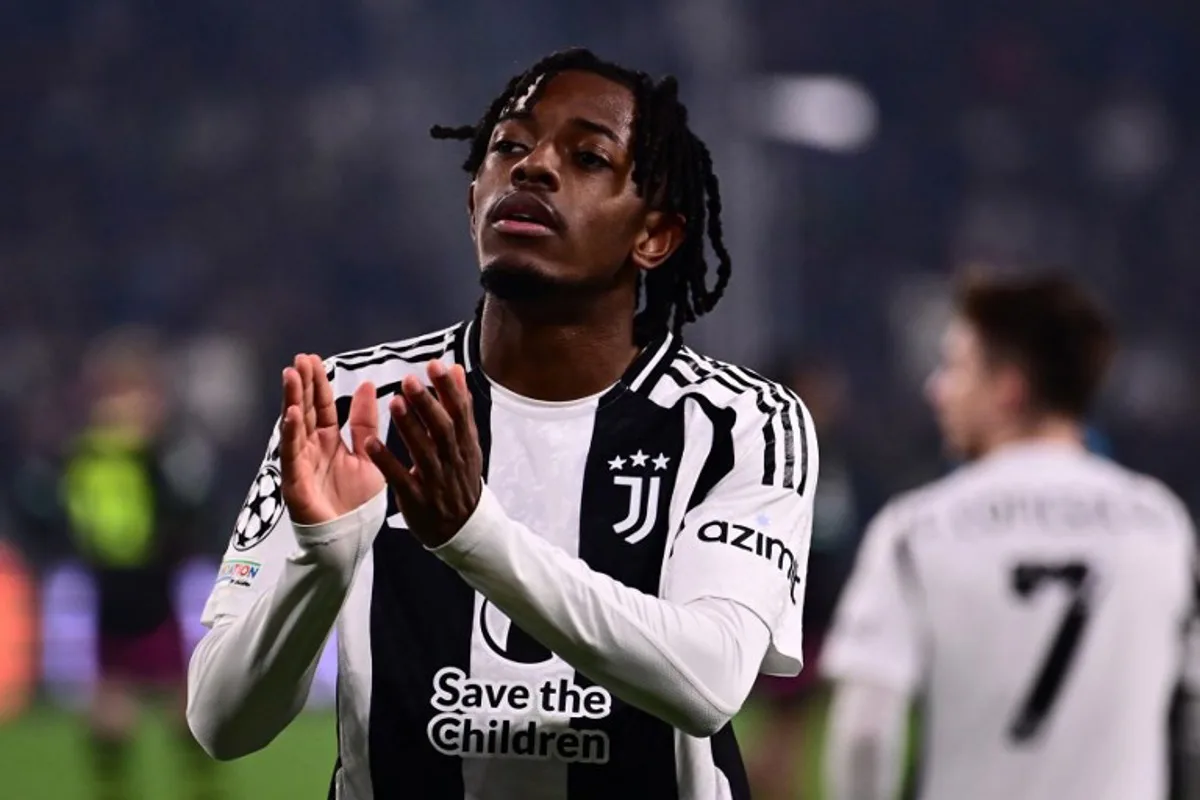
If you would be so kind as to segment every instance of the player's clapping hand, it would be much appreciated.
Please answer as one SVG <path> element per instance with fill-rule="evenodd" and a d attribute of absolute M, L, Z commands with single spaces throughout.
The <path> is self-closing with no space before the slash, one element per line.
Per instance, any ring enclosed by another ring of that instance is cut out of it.
<path fill-rule="evenodd" d="M 464 371 L 459 365 L 449 368 L 435 360 L 427 369 L 436 397 L 416 377 L 410 376 L 402 382 L 402 392 L 391 401 L 390 410 L 394 426 L 402 438 L 412 463 L 411 468 L 403 464 L 375 437 L 368 443 L 367 450 L 393 490 L 410 531 L 426 546 L 435 547 L 449 540 L 466 522 L 477 506 L 482 489 L 482 455 L 472 409 L 472 402 Z"/>
<path fill-rule="evenodd" d="M 369 383 L 361 384 L 353 395 L 349 413 L 352 447 L 347 447 L 341 435 L 333 392 L 320 356 L 308 354 L 295 356 L 294 365 L 283 370 L 283 399 L 280 449 L 283 497 L 293 523 L 314 524 L 327 522 L 359 507 L 380 492 L 385 484 L 383 476 L 366 453 L 366 443 L 378 432 L 378 412 L 375 388 Z"/>

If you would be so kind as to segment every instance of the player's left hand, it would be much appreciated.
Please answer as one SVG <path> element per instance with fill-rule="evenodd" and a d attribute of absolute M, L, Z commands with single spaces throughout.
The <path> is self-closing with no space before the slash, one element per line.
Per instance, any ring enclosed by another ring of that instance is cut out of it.
<path fill-rule="evenodd" d="M 457 365 L 450 368 L 438 361 L 432 361 L 427 369 L 436 397 L 415 375 L 404 378 L 400 392 L 389 403 L 392 420 L 406 447 L 413 466 L 407 467 L 376 438 L 367 443 L 367 454 L 383 474 L 394 493 L 409 530 L 427 547 L 435 547 L 446 542 L 462 528 L 476 508 L 482 491 L 482 453 L 474 420 L 471 396 L 462 367 Z"/>

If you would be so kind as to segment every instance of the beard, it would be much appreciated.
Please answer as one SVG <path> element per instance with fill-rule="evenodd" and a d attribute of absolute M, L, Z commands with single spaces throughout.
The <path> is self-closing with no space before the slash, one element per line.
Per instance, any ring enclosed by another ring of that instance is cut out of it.
<path fill-rule="evenodd" d="M 480 273 L 480 283 L 485 292 L 500 300 L 514 303 L 569 304 L 587 299 L 611 290 L 619 283 L 620 274 L 576 278 L 568 278 L 551 274 L 539 266 L 526 262 L 499 260 L 486 265 Z"/>

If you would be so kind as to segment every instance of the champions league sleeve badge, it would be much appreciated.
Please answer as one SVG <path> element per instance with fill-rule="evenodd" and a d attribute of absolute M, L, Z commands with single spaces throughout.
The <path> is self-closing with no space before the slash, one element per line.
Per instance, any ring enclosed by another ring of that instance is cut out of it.
<path fill-rule="evenodd" d="M 282 476 L 280 470 L 273 464 L 267 463 L 262 468 L 251 486 L 235 524 L 232 542 L 234 549 L 240 551 L 247 551 L 266 539 L 281 519 L 285 507 L 282 496 Z"/>

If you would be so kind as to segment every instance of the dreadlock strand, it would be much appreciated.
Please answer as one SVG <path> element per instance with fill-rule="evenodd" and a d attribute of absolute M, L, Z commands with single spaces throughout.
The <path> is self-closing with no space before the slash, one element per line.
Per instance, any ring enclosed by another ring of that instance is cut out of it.
<path fill-rule="evenodd" d="M 718 260 L 717 279 L 712 290 L 707 293 L 707 310 L 711 310 L 719 302 L 731 278 L 732 262 L 723 238 L 722 205 L 719 182 L 714 170 L 710 152 L 701 140 L 695 139 L 701 161 L 705 195 L 707 199 L 708 211 L 707 235 Z"/>
<path fill-rule="evenodd" d="M 476 126 L 464 126 L 454 127 L 435 125 L 430 128 L 430 134 L 432 138 L 443 140 L 468 140 L 474 137 L 476 130 Z"/>

